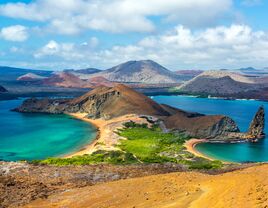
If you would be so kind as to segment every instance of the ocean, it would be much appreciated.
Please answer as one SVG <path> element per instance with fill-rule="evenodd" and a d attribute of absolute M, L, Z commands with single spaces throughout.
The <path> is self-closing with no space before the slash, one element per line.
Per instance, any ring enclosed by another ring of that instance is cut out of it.
<path fill-rule="evenodd" d="M 10 100 L 8 101 L 0 101 L 0 160 L 9 161 L 28 160 L 43 159 L 49 157 L 61 156 L 70 153 L 74 152 L 80 149 L 91 141 L 96 138 L 96 131 L 95 127 L 83 121 L 78 120 L 66 115 L 33 114 L 27 114 L 9 111 L 21 104 L 22 100 Z"/>

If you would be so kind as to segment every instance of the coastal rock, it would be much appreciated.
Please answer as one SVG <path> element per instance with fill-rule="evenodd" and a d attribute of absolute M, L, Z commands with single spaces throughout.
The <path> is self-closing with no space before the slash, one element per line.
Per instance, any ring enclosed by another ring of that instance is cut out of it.
<path fill-rule="evenodd" d="M 67 99 L 43 99 L 31 98 L 26 100 L 25 100 L 22 105 L 15 109 L 14 110 L 19 112 L 28 113 L 43 113 L 60 114 L 65 112 L 68 107 L 68 102 L 71 100 Z"/>
<path fill-rule="evenodd" d="M 189 136 L 193 137 L 210 139 L 211 138 L 220 137 L 223 135 L 233 132 L 239 132 L 239 128 L 238 127 L 232 119 L 228 117 L 219 115 L 211 116 L 206 116 L 186 117 L 181 114 L 176 114 L 171 116 L 166 119 L 165 122 L 167 128 L 179 131 L 180 132 L 184 133 Z"/>
<path fill-rule="evenodd" d="M 261 106 L 255 115 L 251 123 L 247 134 L 248 134 L 249 137 L 259 139 L 259 138 L 263 138 L 265 135 L 264 131 L 265 123 L 265 115 L 264 108 L 265 107 Z"/>

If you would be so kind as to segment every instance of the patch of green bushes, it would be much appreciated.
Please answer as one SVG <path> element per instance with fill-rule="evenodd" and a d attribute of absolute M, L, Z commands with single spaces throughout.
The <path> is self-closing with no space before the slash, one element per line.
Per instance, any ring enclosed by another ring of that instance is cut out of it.
<path fill-rule="evenodd" d="M 109 151 L 99 150 L 89 155 L 77 156 L 76 156 L 69 158 L 48 158 L 44 160 L 35 160 L 31 162 L 34 164 L 45 164 L 61 166 L 70 165 L 85 165 L 102 163 L 109 164 L 129 164 L 136 163 L 138 162 L 136 158 L 131 153 L 127 153 L 120 151 Z"/>
<path fill-rule="evenodd" d="M 143 124 L 136 123 L 132 121 L 130 121 L 125 123 L 122 125 L 126 128 L 148 128 L 148 124 L 146 123 L 141 123 Z"/>
<path fill-rule="evenodd" d="M 126 152 L 132 153 L 134 155 L 141 161 L 147 163 L 151 163 L 176 162 L 176 158 L 166 156 L 159 153 L 165 152 L 169 153 L 171 152 L 176 153 L 180 152 L 183 148 L 183 144 L 187 138 L 182 135 L 178 134 L 170 133 L 164 133 L 156 126 L 151 127 L 153 128 L 134 127 L 131 125 L 133 127 L 122 129 L 117 133 L 121 136 L 127 138 L 127 140 L 122 140 L 118 146 L 121 149 Z"/>

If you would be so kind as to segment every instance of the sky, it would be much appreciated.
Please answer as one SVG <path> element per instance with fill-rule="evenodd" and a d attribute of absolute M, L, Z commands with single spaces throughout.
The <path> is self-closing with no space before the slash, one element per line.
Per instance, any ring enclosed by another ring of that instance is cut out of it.
<path fill-rule="evenodd" d="M 131 60 L 153 60 L 172 70 L 199 69 L 219 69 L 223 68 L 234 69 L 252 66 L 256 68 L 268 67 L 268 1 L 263 0 L 146 0 L 17 0 L 0 0 L 0 65 L 26 68 L 59 70 L 72 68 L 76 69 L 92 67 L 102 69 L 106 69 L 118 64 Z"/>

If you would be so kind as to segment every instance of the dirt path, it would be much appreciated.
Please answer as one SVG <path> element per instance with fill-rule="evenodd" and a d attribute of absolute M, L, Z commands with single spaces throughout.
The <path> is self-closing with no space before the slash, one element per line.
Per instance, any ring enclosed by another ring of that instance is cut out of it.
<path fill-rule="evenodd" d="M 48 208 L 53 207 L 84 208 L 88 207 L 93 208 L 152 208 L 205 208 L 209 207 L 214 208 L 236 208 L 240 207 L 247 208 L 263 208 L 268 207 L 268 180 L 267 175 L 268 169 L 268 165 L 263 165 L 218 175 L 210 175 L 193 172 L 189 172 L 175 173 L 151 176 L 133 179 L 122 180 L 78 189 L 67 190 L 66 192 L 54 195 L 45 200 L 38 200 L 25 207 L 40 208 L 44 207 Z"/>

